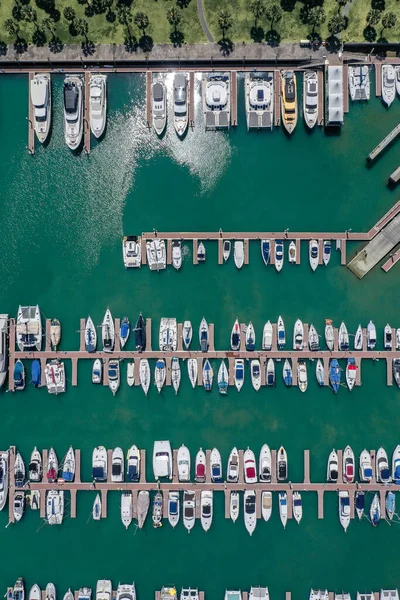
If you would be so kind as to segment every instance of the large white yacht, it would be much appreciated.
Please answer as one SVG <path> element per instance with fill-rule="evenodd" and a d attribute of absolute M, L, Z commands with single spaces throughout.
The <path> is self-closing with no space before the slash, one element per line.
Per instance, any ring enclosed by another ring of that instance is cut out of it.
<path fill-rule="evenodd" d="M 90 98 L 89 102 L 90 124 L 91 130 L 94 136 L 98 138 L 103 134 L 106 123 L 106 117 L 107 99 L 106 95 L 107 83 L 107 76 L 102 74 L 91 74 L 90 81 Z"/>
<path fill-rule="evenodd" d="M 50 394 L 57 394 L 65 392 L 66 387 L 65 370 L 64 363 L 59 361 L 55 359 L 46 364 L 45 369 L 45 377 L 47 389 Z"/>
<path fill-rule="evenodd" d="M 31 81 L 30 88 L 31 101 L 33 106 L 33 125 L 37 138 L 40 143 L 44 143 L 48 136 L 51 124 L 51 77 L 49 73 L 43 73 L 39 74 L 36 74 Z"/>
<path fill-rule="evenodd" d="M 123 259 L 125 268 L 141 268 L 141 241 L 140 237 L 134 236 L 124 236 L 122 245 L 123 255 Z"/>
<path fill-rule="evenodd" d="M 395 72 L 393 66 L 385 63 L 382 67 L 382 100 L 389 108 L 392 103 L 395 97 L 396 93 L 396 77 Z"/>
<path fill-rule="evenodd" d="M 230 83 L 230 77 L 229 73 L 207 73 L 203 75 L 202 84 L 203 111 L 206 130 L 229 129 L 230 123 L 231 98 Z"/>
<path fill-rule="evenodd" d="M 171 445 L 169 441 L 155 441 L 153 449 L 153 470 L 155 479 L 166 478 L 172 479 L 173 469 L 172 454 Z"/>
<path fill-rule="evenodd" d="M 274 94 L 273 75 L 270 71 L 265 73 L 246 73 L 245 82 L 245 92 L 247 129 L 273 128 L 274 100 Z"/>
<path fill-rule="evenodd" d="M 157 238 L 146 242 L 146 246 L 147 262 L 150 270 L 162 270 L 166 268 L 166 254 L 165 241 Z"/>
<path fill-rule="evenodd" d="M 189 87 L 187 75 L 182 73 L 177 73 L 174 78 L 173 89 L 174 111 L 174 124 L 175 130 L 178 136 L 181 137 L 185 134 L 188 124 L 188 103 Z"/>
<path fill-rule="evenodd" d="M 111 600 L 112 598 L 112 584 L 111 580 L 98 580 L 96 586 L 96 600 Z"/>
<path fill-rule="evenodd" d="M 318 111 L 318 75 L 316 71 L 305 71 L 303 77 L 303 113 L 306 124 L 310 129 L 314 127 L 317 121 Z"/>
<path fill-rule="evenodd" d="M 160 351 L 177 351 L 177 323 L 175 318 L 162 318 L 160 322 L 159 339 L 159 345 Z"/>
<path fill-rule="evenodd" d="M 75 150 L 78 148 L 81 142 L 83 133 L 83 86 L 82 77 L 78 75 L 67 75 L 64 80 L 64 130 L 66 143 L 70 149 Z"/>
<path fill-rule="evenodd" d="M 370 86 L 369 67 L 366 65 L 355 65 L 353 66 L 349 65 L 348 70 L 349 85 L 349 89 L 350 97 L 352 101 L 363 100 L 369 100 L 370 96 Z"/>
<path fill-rule="evenodd" d="M 157 135 L 161 136 L 163 133 L 166 126 L 167 118 L 167 105 L 166 90 L 164 82 L 160 80 L 156 80 L 152 85 L 152 118 L 153 126 L 157 134 Z"/>
<path fill-rule="evenodd" d="M 8 369 L 8 351 L 9 347 L 8 324 L 8 314 L 0 314 L 0 388 L 4 383 L 7 375 Z"/>
<path fill-rule="evenodd" d="M 58 525 L 62 524 L 64 513 L 64 490 L 49 490 L 47 494 L 46 505 L 46 513 L 47 523 L 50 525 Z"/>
<path fill-rule="evenodd" d="M 42 327 L 40 309 L 38 305 L 34 306 L 22 306 L 20 305 L 18 310 L 16 328 L 16 338 L 18 347 L 20 351 L 31 350 L 35 350 L 40 351 L 42 347 Z"/>

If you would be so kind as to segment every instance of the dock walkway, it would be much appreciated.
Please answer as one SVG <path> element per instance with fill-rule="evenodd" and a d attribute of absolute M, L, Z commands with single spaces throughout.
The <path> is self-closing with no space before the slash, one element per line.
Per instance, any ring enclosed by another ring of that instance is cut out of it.
<path fill-rule="evenodd" d="M 370 162 L 374 161 L 386 148 L 390 144 L 395 140 L 400 133 L 400 123 L 372 150 L 372 152 L 367 156 L 367 161 Z"/>

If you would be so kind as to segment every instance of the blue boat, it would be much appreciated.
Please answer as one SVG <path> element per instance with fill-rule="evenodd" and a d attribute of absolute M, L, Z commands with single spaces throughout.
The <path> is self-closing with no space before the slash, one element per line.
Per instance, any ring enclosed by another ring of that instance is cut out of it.
<path fill-rule="evenodd" d="M 283 377 L 285 385 L 289 387 L 292 386 L 292 368 L 289 360 L 287 359 L 286 358 L 283 368 Z"/>
<path fill-rule="evenodd" d="M 125 345 L 128 339 L 130 332 L 130 322 L 128 318 L 124 317 L 121 322 L 120 327 L 120 346 L 122 349 Z"/>
<path fill-rule="evenodd" d="M 25 387 L 25 369 L 23 363 L 19 360 L 17 360 L 14 367 L 14 388 L 16 391 L 23 390 Z"/>
<path fill-rule="evenodd" d="M 31 370 L 32 382 L 36 389 L 37 388 L 41 385 L 41 367 L 39 359 L 35 359 L 32 363 Z"/>
<path fill-rule="evenodd" d="M 363 491 L 357 491 L 356 494 L 355 502 L 355 506 L 358 518 L 361 520 L 362 517 L 364 512 L 365 504 L 365 495 Z"/>
<path fill-rule="evenodd" d="M 386 497 L 386 512 L 387 516 L 390 521 L 392 520 L 395 513 L 395 496 L 394 492 L 390 491 L 389 491 Z"/>
<path fill-rule="evenodd" d="M 330 361 L 329 376 L 330 382 L 334 393 L 337 393 L 339 389 L 340 381 L 340 367 L 338 362 L 337 359 L 333 359 Z"/>
<path fill-rule="evenodd" d="M 208 359 L 207 359 L 204 364 L 203 369 L 203 385 L 206 391 L 211 391 L 212 387 L 213 377 L 213 370 L 210 363 Z"/>
<path fill-rule="evenodd" d="M 270 255 L 271 247 L 270 240 L 261 240 L 261 253 L 264 264 L 267 265 L 270 259 Z"/>

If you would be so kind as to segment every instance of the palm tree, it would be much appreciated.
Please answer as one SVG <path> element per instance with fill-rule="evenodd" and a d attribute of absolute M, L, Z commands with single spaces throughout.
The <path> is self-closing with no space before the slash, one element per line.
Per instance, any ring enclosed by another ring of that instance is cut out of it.
<path fill-rule="evenodd" d="M 72 7 L 68 6 L 66 8 L 65 6 L 63 13 L 66 20 L 72 23 L 76 18 L 76 13 L 74 9 Z"/>
<path fill-rule="evenodd" d="M 255 19 L 255 28 L 257 25 L 258 21 L 265 12 L 266 8 L 264 0 L 252 0 L 250 4 L 250 10 L 253 14 Z"/>
<path fill-rule="evenodd" d="M 368 13 L 366 19 L 367 24 L 372 27 L 373 26 L 378 24 L 381 18 L 381 11 L 377 9 L 371 9 Z"/>
<path fill-rule="evenodd" d="M 274 29 L 273 28 L 273 24 L 276 22 L 281 20 L 283 13 L 283 11 L 280 5 L 276 4 L 269 6 L 265 13 L 267 20 L 270 21 L 270 30 Z"/>
<path fill-rule="evenodd" d="M 218 14 L 218 23 L 219 27 L 222 31 L 222 36 L 224 40 L 226 31 L 232 27 L 233 22 L 231 14 L 227 11 L 225 10 L 221 10 Z"/>
<path fill-rule="evenodd" d="M 391 29 L 396 26 L 397 22 L 397 15 L 393 12 L 388 12 L 383 16 L 382 21 L 382 25 L 381 36 L 382 38 L 383 31 L 386 29 Z"/>
<path fill-rule="evenodd" d="M 88 37 L 88 23 L 85 19 L 79 18 L 80 19 L 76 19 L 74 23 L 76 31 L 78 35 L 84 36 L 86 44 L 90 43 L 89 42 Z"/>
<path fill-rule="evenodd" d="M 174 31 L 176 31 L 178 25 L 180 24 L 181 20 L 181 14 L 179 10 L 177 8 L 173 7 L 174 8 L 169 9 L 167 13 L 167 19 L 170 25 L 174 27 Z"/>
<path fill-rule="evenodd" d="M 308 21 L 312 26 L 312 33 L 316 32 L 315 31 L 315 28 L 318 27 L 324 23 L 326 19 L 326 15 L 324 9 L 320 6 L 315 6 L 310 9 L 308 15 Z"/>
<path fill-rule="evenodd" d="M 139 12 L 135 14 L 134 21 L 135 24 L 142 32 L 144 36 L 146 30 L 149 25 L 149 20 L 148 15 L 142 12 Z"/>

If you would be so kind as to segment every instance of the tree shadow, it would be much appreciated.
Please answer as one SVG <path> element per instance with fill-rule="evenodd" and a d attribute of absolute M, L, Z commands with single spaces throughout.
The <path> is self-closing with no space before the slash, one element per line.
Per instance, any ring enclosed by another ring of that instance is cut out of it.
<path fill-rule="evenodd" d="M 232 52 L 234 48 L 234 44 L 232 40 L 230 38 L 224 37 L 216 43 L 220 46 L 220 52 L 221 52 L 223 56 L 229 56 Z"/>
<path fill-rule="evenodd" d="M 19 22 L 21 21 L 23 16 L 22 13 L 22 5 L 19 3 L 15 3 L 12 9 L 12 18 Z"/>
<path fill-rule="evenodd" d="M 176 3 L 179 8 L 183 9 L 188 7 L 191 1 L 192 0 L 176 0 Z"/>
<path fill-rule="evenodd" d="M 36 29 L 33 34 L 32 39 L 33 44 L 38 47 L 43 47 L 46 43 L 47 42 L 46 35 L 44 31 L 40 29 Z"/>
<path fill-rule="evenodd" d="M 84 11 L 86 17 L 93 17 L 96 13 L 95 14 L 95 9 L 93 4 L 87 4 Z"/>
<path fill-rule="evenodd" d="M 72 37 L 76 37 L 78 34 L 75 25 L 73 21 L 69 24 L 69 33 Z"/>
<path fill-rule="evenodd" d="M 337 36 L 333 35 L 330 35 L 326 40 L 326 47 L 329 52 L 333 53 L 337 53 L 341 48 L 341 42 Z"/>
<path fill-rule="evenodd" d="M 280 0 L 280 5 L 283 10 L 287 12 L 292 12 L 295 8 L 297 0 Z"/>
<path fill-rule="evenodd" d="M 60 53 L 63 49 L 64 45 L 61 40 L 57 37 L 53 37 L 49 42 L 48 47 L 50 52 L 54 54 Z"/>
<path fill-rule="evenodd" d="M 268 45 L 272 47 L 276 47 L 279 46 L 281 40 L 281 36 L 280 35 L 276 30 L 272 29 L 266 33 L 266 37 L 265 38 Z"/>
<path fill-rule="evenodd" d="M 312 50 L 316 51 L 317 50 L 321 47 L 322 43 L 322 38 L 319 32 L 311 32 L 307 37 L 310 41 L 311 46 Z"/>
<path fill-rule="evenodd" d="M 6 56 L 8 50 L 8 46 L 7 45 L 4 41 L 0 41 L 0 56 Z"/>
<path fill-rule="evenodd" d="M 175 30 L 171 32 L 170 36 L 170 40 L 174 47 L 181 47 L 185 42 L 184 37 L 184 33 L 180 31 L 176 30 Z"/>
<path fill-rule="evenodd" d="M 382 11 L 384 11 L 386 6 L 385 4 L 385 0 L 371 0 L 371 7 L 372 9 L 376 9 Z"/>
<path fill-rule="evenodd" d="M 109 9 L 106 14 L 106 20 L 110 23 L 114 23 L 116 20 L 116 13 L 110 9 Z"/>
<path fill-rule="evenodd" d="M 139 40 L 138 46 L 139 44 L 139 46 L 143 52 L 151 52 L 153 48 L 154 44 L 153 39 L 151 36 L 147 35 L 142 35 Z"/>
<path fill-rule="evenodd" d="M 22 54 L 27 51 L 28 45 L 27 41 L 23 38 L 17 38 L 17 39 L 14 44 L 14 49 L 17 54 Z"/>
<path fill-rule="evenodd" d="M 251 27 L 250 34 L 251 39 L 256 43 L 260 43 L 264 40 L 265 34 L 265 33 L 264 29 L 260 26 L 255 25 Z"/>
<path fill-rule="evenodd" d="M 133 36 L 131 35 L 124 38 L 124 46 L 126 51 L 130 53 L 136 52 L 138 46 L 137 39 Z"/>
<path fill-rule="evenodd" d="M 373 26 L 369 25 L 363 30 L 363 35 L 365 40 L 370 43 L 375 41 L 377 37 L 377 33 L 376 29 Z"/>
<path fill-rule="evenodd" d="M 60 11 L 58 9 L 54 8 L 48 13 L 50 17 L 55 23 L 60 21 L 61 15 Z"/>
<path fill-rule="evenodd" d="M 96 47 L 93 41 L 89 40 L 86 40 L 82 42 L 81 47 L 83 55 L 86 57 L 94 55 L 96 51 Z"/>

